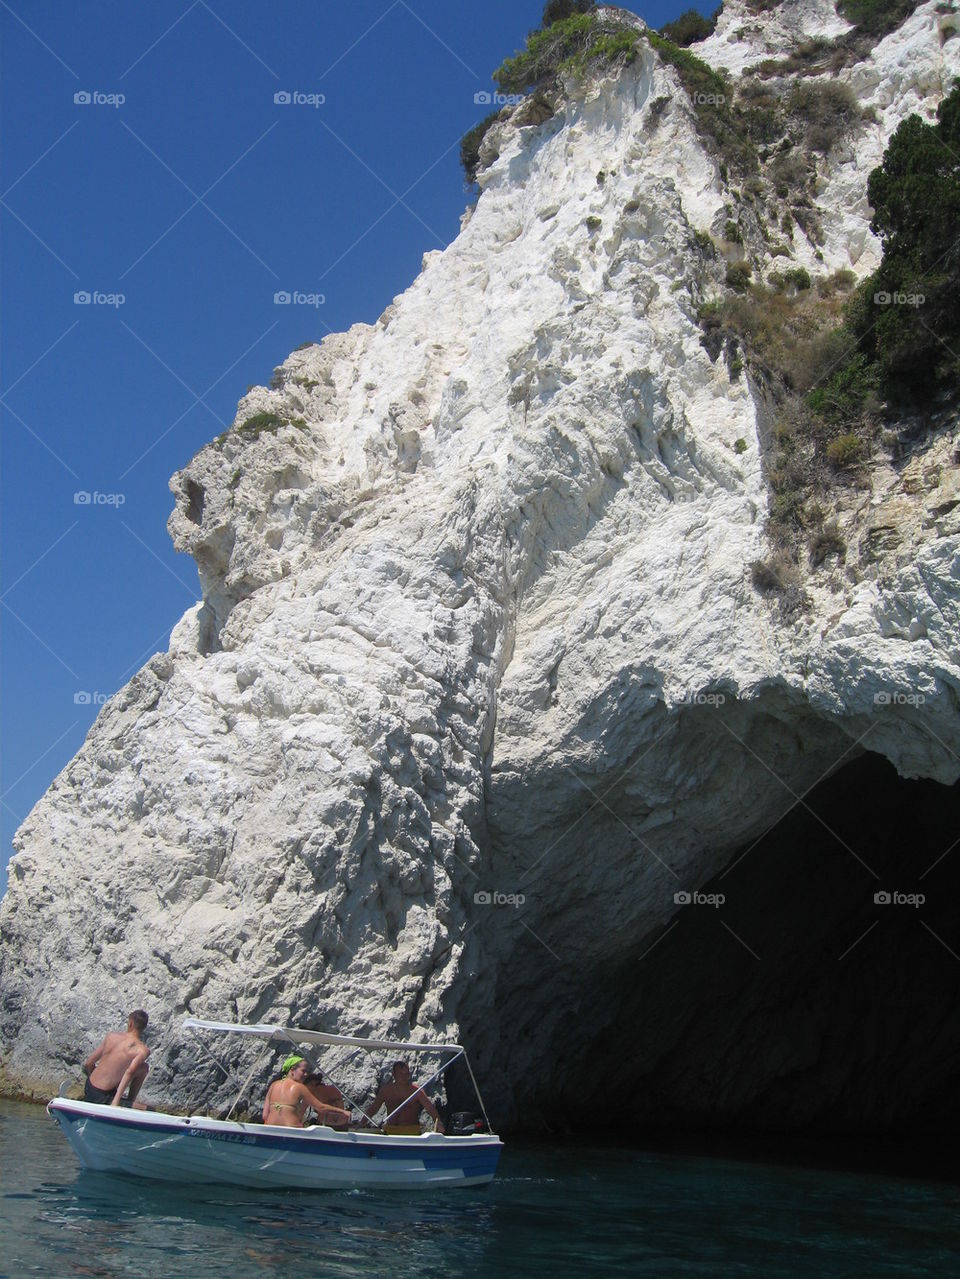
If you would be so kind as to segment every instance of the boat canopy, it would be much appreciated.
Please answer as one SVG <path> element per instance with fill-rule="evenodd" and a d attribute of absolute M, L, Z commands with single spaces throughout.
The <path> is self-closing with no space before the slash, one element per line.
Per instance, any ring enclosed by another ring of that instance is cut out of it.
<path fill-rule="evenodd" d="M 459 1053 L 463 1051 L 461 1045 L 446 1043 L 419 1043 L 385 1039 L 344 1036 L 292 1027 L 284 1027 L 267 1024 L 243 1024 L 227 1023 L 191 1018 L 187 1018 L 183 1023 L 184 1029 L 246 1034 L 269 1040 L 274 1039 L 291 1043 L 303 1043 L 315 1045 L 347 1046 L 378 1050 L 400 1050 L 414 1052 L 434 1051 Z"/>
<path fill-rule="evenodd" d="M 419 1053 L 434 1052 L 450 1055 L 429 1077 L 417 1086 L 425 1089 L 462 1057 L 467 1070 L 488 1131 L 492 1131 L 479 1089 L 465 1049 L 459 1044 L 441 1043 L 431 1044 L 370 1037 L 343 1036 L 296 1027 L 285 1027 L 263 1023 L 251 1024 L 226 1023 L 190 1017 L 183 1021 L 184 1030 L 240 1034 L 266 1040 L 298 1045 L 346 1047 L 354 1049 L 396 1051 Z M 227 1114 L 228 1119 L 238 1104 L 256 1069 L 255 1064 L 242 1084 Z M 203 1048 L 228 1079 L 232 1074 L 204 1044 Z M 361 1107 L 341 1087 L 340 1092 L 352 1109 L 362 1111 Z M 385 1127 L 395 1111 L 391 1113 L 384 1122 Z"/>

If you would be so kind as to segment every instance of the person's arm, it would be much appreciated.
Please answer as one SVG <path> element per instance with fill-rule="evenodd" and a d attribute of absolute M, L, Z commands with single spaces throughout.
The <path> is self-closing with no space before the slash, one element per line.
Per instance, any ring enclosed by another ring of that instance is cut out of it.
<path fill-rule="evenodd" d="M 382 1086 L 377 1092 L 373 1101 L 364 1108 L 364 1114 L 369 1118 L 375 1116 L 384 1103 Z"/>
<path fill-rule="evenodd" d="M 332 1105 L 323 1098 L 318 1096 L 306 1085 L 302 1085 L 304 1095 L 309 1104 L 317 1113 L 320 1118 L 324 1120 L 329 1117 L 335 1120 L 341 1120 L 345 1123 L 349 1123 L 350 1116 L 348 1111 Z"/>
<path fill-rule="evenodd" d="M 445 1129 L 440 1117 L 439 1112 L 434 1104 L 423 1090 L 418 1090 L 416 1097 L 420 1104 L 434 1120 L 435 1124 L 435 1130 L 440 1133 L 444 1133 Z"/>
<path fill-rule="evenodd" d="M 274 1085 L 272 1082 L 268 1089 L 263 1106 L 262 1119 L 262 1123 L 266 1125 L 269 1121 L 269 1117 L 271 1108 L 271 1093 Z"/>
<path fill-rule="evenodd" d="M 127 1088 L 131 1083 L 139 1070 L 143 1072 L 137 1083 L 135 1091 L 139 1089 L 140 1084 L 146 1073 L 145 1066 L 150 1050 L 145 1048 L 135 1055 L 121 1079 L 117 1087 L 114 1097 L 110 1104 L 118 1107 Z"/>
<path fill-rule="evenodd" d="M 367 1105 L 364 1109 L 364 1113 L 371 1118 L 375 1115 L 384 1104 L 383 1090 L 382 1086 L 377 1092 L 372 1102 Z"/>
<path fill-rule="evenodd" d="M 147 1048 L 140 1066 L 135 1072 L 131 1080 L 129 1089 L 128 1100 L 131 1107 L 132 1107 L 149 1071 L 147 1060 L 150 1050 Z"/>
<path fill-rule="evenodd" d="M 89 1076 L 92 1072 L 100 1058 L 106 1050 L 107 1040 L 106 1036 L 99 1046 L 87 1057 L 82 1066 L 82 1070 L 85 1076 Z"/>

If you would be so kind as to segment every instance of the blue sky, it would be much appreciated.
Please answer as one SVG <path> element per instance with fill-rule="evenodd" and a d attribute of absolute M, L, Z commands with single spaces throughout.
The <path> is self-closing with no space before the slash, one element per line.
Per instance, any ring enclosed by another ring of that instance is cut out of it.
<path fill-rule="evenodd" d="M 168 477 L 231 421 L 247 385 L 268 382 L 273 368 L 298 344 L 376 317 L 415 278 L 423 252 L 449 244 L 468 200 L 458 160 L 458 139 L 490 108 L 476 105 L 473 94 L 491 87 L 490 72 L 539 22 L 543 0 L 349 0 L 260 0 L 153 0 L 148 4 L 0 0 L 2 97 L 2 455 L 0 534 L 0 797 L 0 891 L 5 887 L 12 832 L 85 739 L 101 703 L 167 644 L 170 629 L 200 593 L 193 561 L 174 552 L 164 525 L 172 505 Z M 689 3 L 633 5 L 653 27 L 676 17 Z M 277 291 L 323 294 L 323 305 L 275 305 Z M 275 103 L 276 93 L 302 94 L 302 102 Z"/>

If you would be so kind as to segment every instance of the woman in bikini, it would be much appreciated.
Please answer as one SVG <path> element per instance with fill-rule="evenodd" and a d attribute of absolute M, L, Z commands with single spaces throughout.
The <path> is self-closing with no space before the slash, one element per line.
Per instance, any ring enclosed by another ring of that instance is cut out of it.
<path fill-rule="evenodd" d="M 281 1126 L 303 1127 L 303 1118 L 308 1108 L 313 1107 L 317 1112 L 321 1123 L 333 1128 L 344 1129 L 349 1125 L 349 1111 L 330 1105 L 304 1082 L 309 1070 L 308 1062 L 294 1053 L 283 1062 L 282 1076 L 270 1084 L 264 1104 L 262 1122 L 266 1124 Z"/>

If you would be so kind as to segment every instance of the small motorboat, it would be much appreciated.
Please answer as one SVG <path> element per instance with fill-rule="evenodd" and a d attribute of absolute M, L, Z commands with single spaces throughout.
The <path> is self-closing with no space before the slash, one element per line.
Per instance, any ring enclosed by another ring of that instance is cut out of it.
<path fill-rule="evenodd" d="M 360 1051 L 440 1055 L 442 1063 L 419 1087 L 426 1088 L 458 1060 L 463 1060 L 478 1100 L 479 1116 L 463 1115 L 450 1133 L 424 1132 L 418 1135 L 398 1135 L 385 1132 L 392 1115 L 380 1124 L 364 1119 L 364 1126 L 339 1131 L 322 1124 L 300 1128 L 239 1121 L 229 1119 L 252 1078 L 251 1071 L 224 1119 L 138 1110 L 56 1097 L 47 1106 L 85 1168 L 179 1183 L 219 1183 L 258 1188 L 334 1189 L 355 1187 L 409 1189 L 488 1184 L 495 1174 L 503 1142 L 492 1132 L 464 1047 L 456 1044 L 423 1044 L 337 1035 L 265 1024 L 243 1025 L 191 1019 L 184 1021 L 185 1030 L 252 1036 L 293 1048 L 336 1047 Z M 340 1090 L 351 1110 L 362 1115 L 361 1107 Z M 211 1052 L 220 1069 L 229 1073 Z"/>

